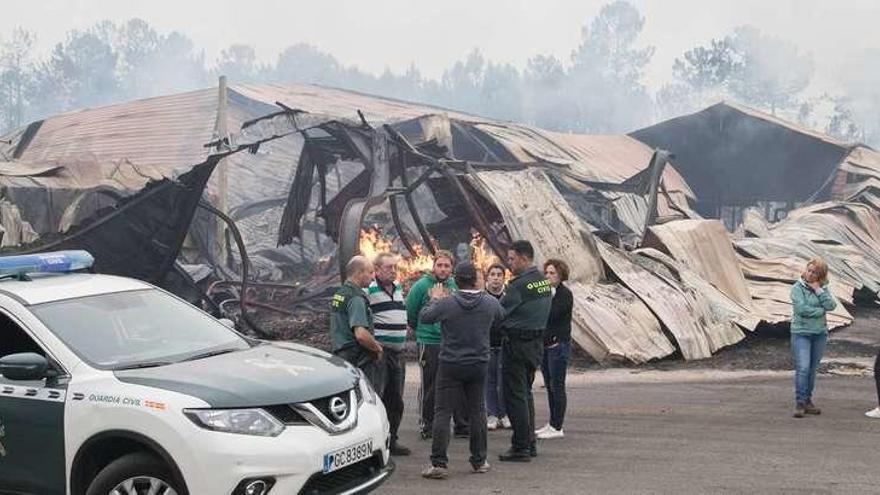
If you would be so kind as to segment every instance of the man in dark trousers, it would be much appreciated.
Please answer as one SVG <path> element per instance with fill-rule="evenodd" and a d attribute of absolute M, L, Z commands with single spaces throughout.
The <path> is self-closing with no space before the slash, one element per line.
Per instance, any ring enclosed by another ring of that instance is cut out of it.
<path fill-rule="evenodd" d="M 543 333 L 549 317 L 552 291 L 550 283 L 534 264 L 534 251 L 530 241 L 520 240 L 513 242 L 508 251 L 507 260 L 514 277 L 509 283 L 501 302 L 505 315 L 502 324 L 502 367 L 504 398 L 508 416 L 512 424 L 513 433 L 510 449 L 499 456 L 500 461 L 529 462 L 537 454 L 534 423 L 534 406 L 532 387 L 536 371 L 540 368 L 543 349 Z"/>
<path fill-rule="evenodd" d="M 422 439 L 428 439 L 432 436 L 435 405 L 435 383 L 439 358 L 441 340 L 440 325 L 436 323 L 430 324 L 421 320 L 420 313 L 430 299 L 430 291 L 435 289 L 439 292 L 448 295 L 457 290 L 456 284 L 451 276 L 453 267 L 453 256 L 450 252 L 441 250 L 436 253 L 431 273 L 427 273 L 414 283 L 406 297 L 407 324 L 414 330 L 419 351 L 419 362 L 421 370 L 421 383 L 419 391 L 420 409 L 420 431 Z M 460 406 L 456 410 L 453 418 L 456 436 L 468 436 L 468 423 L 464 409 Z"/>
<path fill-rule="evenodd" d="M 398 433 L 404 409 L 403 393 L 404 389 L 406 362 L 404 352 L 407 333 L 407 319 L 404 299 L 401 286 L 396 280 L 397 256 L 391 253 L 384 252 L 379 254 L 374 258 L 375 278 L 366 290 L 374 320 L 375 338 L 383 347 L 384 360 L 379 364 L 379 385 L 376 390 L 385 406 L 390 428 L 390 453 L 395 456 L 405 456 L 410 454 L 410 449 L 400 444 Z"/>
<path fill-rule="evenodd" d="M 421 473 L 425 478 L 440 479 L 447 477 L 448 449 L 450 431 L 449 424 L 462 390 L 470 424 L 470 463 L 475 473 L 488 473 L 487 450 L 487 424 L 484 398 L 490 347 L 490 329 L 501 321 L 502 311 L 500 304 L 495 298 L 478 289 L 478 274 L 474 264 L 468 261 L 457 264 L 455 271 L 455 281 L 459 291 L 450 296 L 441 287 L 431 288 L 430 300 L 420 313 L 422 323 L 441 323 L 441 345 L 435 395 L 436 404 L 433 425 L 433 438 L 431 464 Z"/>
<path fill-rule="evenodd" d="M 378 387 L 378 366 L 383 356 L 383 348 L 374 337 L 373 318 L 364 288 L 368 287 L 374 276 L 373 264 L 363 256 L 353 256 L 346 266 L 346 280 L 333 296 L 331 300 L 330 335 L 332 353 L 346 360 L 362 370 L 374 388 Z"/>

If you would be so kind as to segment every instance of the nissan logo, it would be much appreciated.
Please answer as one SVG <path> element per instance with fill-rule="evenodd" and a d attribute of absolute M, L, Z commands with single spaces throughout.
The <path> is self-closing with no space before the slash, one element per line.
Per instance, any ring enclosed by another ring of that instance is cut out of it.
<path fill-rule="evenodd" d="M 348 410 L 348 406 L 346 402 L 340 397 L 336 396 L 331 399 L 329 403 L 329 410 L 331 414 L 337 421 L 341 421 L 347 416 Z"/>

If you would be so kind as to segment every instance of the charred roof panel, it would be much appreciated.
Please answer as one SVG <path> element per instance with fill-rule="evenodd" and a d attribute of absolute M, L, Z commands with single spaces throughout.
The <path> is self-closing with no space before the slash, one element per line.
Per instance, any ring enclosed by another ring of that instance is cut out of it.
<path fill-rule="evenodd" d="M 633 137 L 651 146 L 667 148 L 676 156 L 675 165 L 693 189 L 698 199 L 715 205 L 748 205 L 761 200 L 801 202 L 829 197 L 832 180 L 838 165 L 850 150 L 846 144 L 766 114 L 734 104 L 720 103 L 696 113 L 676 118 L 633 132 Z M 713 213 L 704 209 L 704 213 Z"/>

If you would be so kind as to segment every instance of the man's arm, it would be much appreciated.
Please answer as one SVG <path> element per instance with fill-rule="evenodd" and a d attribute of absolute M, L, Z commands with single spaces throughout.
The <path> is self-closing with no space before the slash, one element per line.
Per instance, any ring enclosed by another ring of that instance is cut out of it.
<path fill-rule="evenodd" d="M 494 305 L 493 307 L 494 311 L 492 323 L 492 329 L 499 329 L 504 318 L 504 311 L 500 303 L 492 298 Z"/>
<path fill-rule="evenodd" d="M 426 286 L 420 278 L 416 283 L 413 284 L 406 298 L 406 302 L 407 324 L 414 330 L 417 328 L 419 320 L 419 314 L 422 307 L 426 292 Z"/>
<path fill-rule="evenodd" d="M 503 310 L 503 314 L 505 318 L 513 312 L 522 302 L 520 291 L 518 287 L 514 286 L 508 286 L 508 287 L 500 301 L 501 306 Z"/>
<path fill-rule="evenodd" d="M 359 345 L 379 355 L 382 353 L 382 347 L 375 339 L 369 329 L 369 321 L 367 314 L 366 302 L 363 297 L 351 297 L 348 301 L 349 328 L 351 328 L 354 336 Z"/>
<path fill-rule="evenodd" d="M 432 324 L 443 320 L 443 308 L 442 299 L 430 299 L 419 314 L 420 321 L 427 324 Z"/>
<path fill-rule="evenodd" d="M 355 338 L 360 345 L 365 348 L 379 355 L 381 355 L 383 351 L 381 344 L 378 343 L 366 327 L 358 326 L 353 328 L 353 331 Z"/>

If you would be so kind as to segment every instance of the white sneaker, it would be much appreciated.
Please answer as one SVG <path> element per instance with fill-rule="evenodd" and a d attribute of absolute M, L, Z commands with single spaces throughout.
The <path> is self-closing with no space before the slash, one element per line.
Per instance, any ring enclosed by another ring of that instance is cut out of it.
<path fill-rule="evenodd" d="M 499 426 L 499 421 L 497 417 L 493 416 L 488 416 L 487 421 L 487 429 L 490 430 L 496 430 Z"/>
<path fill-rule="evenodd" d="M 503 416 L 505 417 L 501 418 L 500 423 L 501 428 L 507 429 L 511 429 L 512 425 L 510 420 L 507 416 Z"/>
<path fill-rule="evenodd" d="M 873 419 L 880 419 L 880 407 L 871 410 L 865 413 L 865 417 L 866 416 Z"/>
<path fill-rule="evenodd" d="M 551 429 L 553 429 L 552 428 L 549 423 L 542 427 L 542 428 L 535 430 L 535 435 L 539 435 Z"/>
<path fill-rule="evenodd" d="M 564 437 L 564 433 L 562 429 L 557 430 L 551 426 L 548 426 L 548 429 L 536 434 L 538 439 L 551 439 L 562 438 Z"/>

